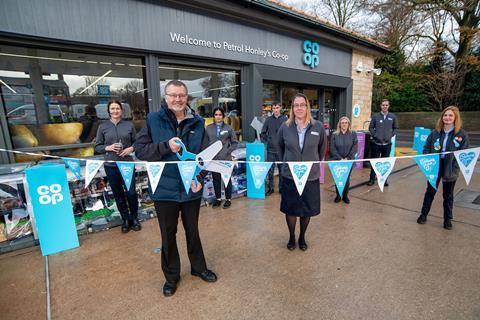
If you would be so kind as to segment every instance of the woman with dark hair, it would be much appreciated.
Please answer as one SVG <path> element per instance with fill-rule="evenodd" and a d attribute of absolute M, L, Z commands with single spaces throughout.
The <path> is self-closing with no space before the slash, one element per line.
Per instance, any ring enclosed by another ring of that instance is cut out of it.
<path fill-rule="evenodd" d="M 282 166 L 282 174 L 281 201 L 280 209 L 286 216 L 286 220 L 290 236 L 287 246 L 288 250 L 294 250 L 296 246 L 295 239 L 295 228 L 298 217 L 300 221 L 300 233 L 298 241 L 299 247 L 302 251 L 306 251 L 308 247 L 305 240 L 305 234 L 311 217 L 320 214 L 320 169 L 319 162 L 324 159 L 327 144 L 325 131 L 321 122 L 315 120 L 312 116 L 309 102 L 307 97 L 301 93 L 297 93 L 293 100 L 289 118 L 286 122 L 282 124 L 277 134 L 278 145 L 280 156 L 283 162 L 311 161 L 318 162 L 313 164 L 310 172 L 302 195 L 299 195 L 291 172 L 288 165 Z"/>
<path fill-rule="evenodd" d="M 222 107 L 217 107 L 213 109 L 214 122 L 206 127 L 206 133 L 209 146 L 218 140 L 222 141 L 223 147 L 213 160 L 232 160 L 231 152 L 236 148 L 238 143 L 235 132 L 229 125 L 224 122 L 225 113 Z M 212 172 L 213 183 L 216 199 L 211 207 L 215 208 L 221 206 L 221 188 L 222 178 L 220 173 Z M 228 184 L 225 188 L 225 202 L 223 205 L 224 209 L 231 207 L 232 184 L 230 180 Z"/>
<path fill-rule="evenodd" d="M 356 132 L 351 130 L 351 126 L 350 119 L 344 115 L 340 119 L 337 125 L 337 129 L 331 138 L 330 148 L 331 160 L 354 160 L 357 152 L 357 147 L 358 141 L 357 137 Z M 349 184 L 350 172 L 345 183 L 344 189 L 342 195 L 340 195 L 337 187 L 335 187 L 336 191 L 336 196 L 334 200 L 335 204 L 339 202 L 343 199 L 344 202 L 348 204 L 350 201 L 348 197 L 349 188 Z"/>
<path fill-rule="evenodd" d="M 452 230 L 453 208 L 453 199 L 455 183 L 458 177 L 459 167 L 456 161 L 453 153 L 444 154 L 444 152 L 461 150 L 469 148 L 469 141 L 467 133 L 462 127 L 462 122 L 459 110 L 456 106 L 450 106 L 445 108 L 437 122 L 436 127 L 430 134 L 427 139 L 423 149 L 423 154 L 440 153 L 440 164 L 436 187 L 438 187 L 440 180 L 442 180 L 443 194 L 444 222 L 443 227 L 448 230 Z M 429 212 L 437 190 L 431 186 L 427 181 L 427 188 L 424 197 L 421 213 L 416 222 L 420 224 L 425 224 L 427 220 L 427 216 Z"/>
<path fill-rule="evenodd" d="M 121 228 L 122 233 L 127 233 L 131 228 L 135 231 L 141 230 L 141 225 L 138 220 L 138 197 L 135 186 L 135 179 L 133 178 L 129 189 L 126 185 L 118 168 L 114 161 L 133 161 L 131 154 L 134 150 L 133 146 L 136 134 L 134 126 L 131 121 L 126 121 L 122 119 L 123 107 L 120 101 L 113 100 L 108 103 L 107 108 L 110 118 L 99 126 L 97 133 L 95 147 L 95 152 L 101 154 L 105 154 L 104 159 L 109 162 L 104 162 L 104 168 L 115 199 L 116 204 L 123 221 Z M 132 176 L 135 177 L 135 172 Z"/>

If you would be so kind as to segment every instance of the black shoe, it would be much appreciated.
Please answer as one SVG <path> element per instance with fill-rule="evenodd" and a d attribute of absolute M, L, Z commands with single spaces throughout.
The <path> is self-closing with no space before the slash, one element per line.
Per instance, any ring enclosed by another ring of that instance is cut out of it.
<path fill-rule="evenodd" d="M 307 242 L 301 241 L 299 241 L 299 246 L 300 250 L 305 251 L 309 248 L 308 247 L 306 243 Z"/>
<path fill-rule="evenodd" d="M 343 198 L 343 201 L 347 204 L 351 203 L 350 202 L 349 198 L 347 198 L 349 197 L 345 195 Z"/>
<path fill-rule="evenodd" d="M 367 186 L 371 186 L 374 185 L 375 181 L 373 180 L 369 180 L 366 184 Z"/>
<path fill-rule="evenodd" d="M 172 282 L 166 281 L 163 287 L 163 293 L 165 297 L 173 296 L 174 295 L 176 291 L 177 285 L 175 282 Z"/>
<path fill-rule="evenodd" d="M 136 231 L 140 231 L 142 228 L 141 224 L 140 223 L 136 217 L 135 219 L 134 219 L 130 222 L 130 226 L 132 230 Z"/>
<path fill-rule="evenodd" d="M 334 200 L 335 203 L 339 203 L 341 201 L 341 197 L 338 195 L 337 195 Z"/>
<path fill-rule="evenodd" d="M 295 240 L 291 241 L 291 239 L 287 244 L 287 249 L 291 251 L 295 250 L 296 246 Z"/>
<path fill-rule="evenodd" d="M 226 209 L 227 209 L 231 206 L 231 202 L 230 200 L 226 200 L 224 204 L 223 203 L 223 208 Z"/>
<path fill-rule="evenodd" d="M 450 219 L 446 219 L 444 222 L 444 228 L 448 230 L 451 230 L 452 228 L 453 227 Z"/>
<path fill-rule="evenodd" d="M 124 233 L 128 233 L 130 229 L 130 226 L 128 220 L 123 220 L 123 222 L 121 226 L 121 232 Z"/>
<path fill-rule="evenodd" d="M 200 277 L 203 280 L 207 282 L 215 282 L 217 281 L 217 277 L 215 273 L 213 271 L 206 269 L 204 272 L 200 273 L 192 271 L 191 274 L 194 276 Z"/>
<path fill-rule="evenodd" d="M 219 200 L 215 200 L 212 205 L 212 208 L 215 208 L 220 207 L 221 203 L 221 201 Z"/>
<path fill-rule="evenodd" d="M 419 224 L 425 224 L 427 220 L 427 216 L 423 214 L 422 214 L 418 217 L 417 222 Z"/>
<path fill-rule="evenodd" d="M 385 187 L 388 187 L 389 185 L 388 181 L 387 180 L 384 184 Z"/>

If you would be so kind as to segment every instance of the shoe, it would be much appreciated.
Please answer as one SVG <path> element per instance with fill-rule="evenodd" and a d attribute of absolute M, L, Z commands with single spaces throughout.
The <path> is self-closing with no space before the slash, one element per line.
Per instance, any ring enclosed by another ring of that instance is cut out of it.
<path fill-rule="evenodd" d="M 296 247 L 295 241 L 289 241 L 287 245 L 287 249 L 291 251 L 293 251 Z"/>
<path fill-rule="evenodd" d="M 366 184 L 367 186 L 371 186 L 374 185 L 375 181 L 373 180 L 369 180 Z"/>
<path fill-rule="evenodd" d="M 334 200 L 335 203 L 339 203 L 341 201 L 341 197 L 338 195 L 337 195 Z"/>
<path fill-rule="evenodd" d="M 223 208 L 226 209 L 227 209 L 231 206 L 231 202 L 230 200 L 226 200 L 224 204 L 223 203 Z"/>
<path fill-rule="evenodd" d="M 389 185 L 388 181 L 387 180 L 384 184 L 385 187 L 388 187 Z"/>
<path fill-rule="evenodd" d="M 130 228 L 135 231 L 139 231 L 143 228 L 142 227 L 140 223 L 136 217 L 135 219 L 133 219 L 130 223 Z"/>
<path fill-rule="evenodd" d="M 350 202 L 349 198 L 347 198 L 349 197 L 345 195 L 343 198 L 343 201 L 347 204 L 351 203 Z"/>
<path fill-rule="evenodd" d="M 121 226 L 121 232 L 124 233 L 128 233 L 130 229 L 130 226 L 128 220 L 123 220 L 123 222 Z"/>
<path fill-rule="evenodd" d="M 194 276 L 200 277 L 203 281 L 210 282 L 212 283 L 217 281 L 217 277 L 215 273 L 213 271 L 206 269 L 204 272 L 200 273 L 192 271 L 191 274 Z"/>
<path fill-rule="evenodd" d="M 446 219 L 444 222 L 444 228 L 448 230 L 451 230 L 452 228 L 453 227 L 450 219 Z"/>
<path fill-rule="evenodd" d="M 422 214 L 418 217 L 417 222 L 419 224 L 425 224 L 427 220 L 427 216 L 423 214 Z"/>
<path fill-rule="evenodd" d="M 307 246 L 306 242 L 303 242 L 299 241 L 299 249 L 303 251 L 306 251 L 308 248 L 308 244 Z"/>
<path fill-rule="evenodd" d="M 274 193 L 274 190 L 273 189 L 269 189 L 265 194 L 267 196 L 268 196 Z"/>
<path fill-rule="evenodd" d="M 221 203 L 221 201 L 219 200 L 215 200 L 212 205 L 212 208 L 215 208 L 220 207 Z"/>
<path fill-rule="evenodd" d="M 169 297 L 174 295 L 176 291 L 177 285 L 175 282 L 172 282 L 166 281 L 163 287 L 163 293 L 165 297 Z"/>

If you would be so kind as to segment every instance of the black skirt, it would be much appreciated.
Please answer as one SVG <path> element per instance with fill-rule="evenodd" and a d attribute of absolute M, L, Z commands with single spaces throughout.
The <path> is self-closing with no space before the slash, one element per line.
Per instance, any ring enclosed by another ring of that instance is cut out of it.
<path fill-rule="evenodd" d="M 281 202 L 280 211 L 287 215 L 297 216 L 301 217 L 314 216 L 320 214 L 320 184 L 319 180 L 307 181 L 302 195 L 300 197 L 293 179 L 283 178 L 282 179 Z"/>

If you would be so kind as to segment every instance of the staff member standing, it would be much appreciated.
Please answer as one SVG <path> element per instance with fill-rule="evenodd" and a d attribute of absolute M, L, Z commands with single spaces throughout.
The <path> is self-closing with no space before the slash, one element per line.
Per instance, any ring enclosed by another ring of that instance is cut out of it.
<path fill-rule="evenodd" d="M 465 149 L 469 148 L 469 141 L 467 133 L 462 127 L 462 122 L 458 108 L 454 106 L 450 106 L 445 108 L 437 122 L 436 127 L 430 134 L 427 139 L 423 149 L 423 154 L 440 153 Z M 440 181 L 442 179 L 444 218 L 444 228 L 448 230 L 452 229 L 453 210 L 454 190 L 455 184 L 458 177 L 459 167 L 453 153 L 440 155 L 440 164 L 438 177 L 436 183 L 437 189 Z M 420 224 L 425 224 L 427 220 L 427 216 L 429 212 L 437 190 L 431 186 L 427 181 L 427 188 L 424 197 L 421 213 L 416 222 Z"/>
<path fill-rule="evenodd" d="M 279 149 L 279 153 L 283 162 L 292 161 L 320 161 L 324 159 L 327 141 L 325 132 L 322 123 L 313 119 L 308 99 L 305 95 L 298 93 L 294 97 L 289 119 L 280 127 L 277 136 Z M 290 236 L 287 246 L 288 250 L 294 250 L 296 246 L 295 239 L 295 228 L 298 217 L 300 221 L 300 233 L 298 241 L 299 247 L 302 251 L 306 251 L 308 247 L 304 237 L 311 217 L 320 214 L 320 165 L 317 163 L 312 166 L 302 196 L 299 195 L 289 167 L 286 165 L 282 167 L 282 174 L 281 201 L 280 209 L 286 216 L 286 220 Z"/>
<path fill-rule="evenodd" d="M 281 161 L 276 140 L 278 131 L 280 127 L 287 119 L 286 115 L 282 115 L 282 107 L 280 103 L 274 102 L 272 105 L 272 110 L 273 114 L 266 119 L 263 125 L 260 137 L 262 142 L 267 145 L 267 162 L 276 162 Z M 274 175 L 275 165 L 272 165 L 268 173 L 268 177 L 267 184 L 268 189 L 265 195 L 271 195 L 274 191 Z M 282 165 L 283 164 L 277 162 L 277 167 L 280 174 Z M 281 176 L 279 173 L 279 192 L 280 192 L 281 180 Z"/>
<path fill-rule="evenodd" d="M 357 152 L 358 145 L 358 141 L 357 136 L 355 131 L 351 131 L 351 123 L 349 118 L 343 115 L 340 119 L 337 125 L 337 129 L 332 136 L 330 146 L 331 160 L 354 160 Z M 336 191 L 336 197 L 333 201 L 337 203 L 343 199 L 344 202 L 348 204 L 350 201 L 348 197 L 349 187 L 349 181 L 351 170 L 346 181 L 344 190 L 341 196 L 337 187 L 335 187 Z"/>
<path fill-rule="evenodd" d="M 385 157 L 389 157 L 390 155 L 392 145 L 391 138 L 396 135 L 396 132 L 399 128 L 396 116 L 393 114 L 388 112 L 389 108 L 389 100 L 383 99 L 381 103 L 381 112 L 374 114 L 371 119 L 369 129 L 371 136 L 371 158 Z M 371 167 L 370 178 L 366 185 L 370 186 L 375 183 L 376 176 L 375 171 Z M 386 180 L 385 186 L 389 185 Z"/>
<path fill-rule="evenodd" d="M 207 139 L 208 137 L 208 146 L 219 140 L 221 141 L 223 146 L 219 153 L 215 156 L 214 160 L 232 160 L 231 152 L 236 149 L 238 143 L 235 132 L 229 125 L 224 122 L 225 113 L 223 109 L 219 107 L 213 109 L 214 119 L 214 123 L 210 124 L 206 129 Z M 220 173 L 212 172 L 213 183 L 216 199 L 212 206 L 213 208 L 221 206 L 221 188 L 222 178 Z M 225 188 L 225 202 L 223 206 L 224 209 L 231 207 L 232 185 L 230 180 L 228 184 Z"/>
<path fill-rule="evenodd" d="M 150 197 L 154 202 L 160 229 L 162 241 L 161 262 L 162 268 L 166 281 L 163 287 L 163 295 L 168 296 L 175 294 L 180 277 L 181 265 L 176 239 L 178 220 L 180 214 L 186 237 L 188 255 L 191 266 L 191 274 L 199 277 L 206 282 L 214 282 L 218 279 L 214 272 L 207 268 L 199 233 L 198 224 L 202 185 L 198 176 L 196 182 L 192 181 L 190 193 L 185 191 L 177 164 L 166 164 L 157 188 L 154 193 L 149 187 Z M 147 161 L 178 161 L 176 154 L 182 148 L 176 141 L 181 140 L 190 152 L 198 154 L 206 145 L 204 121 L 199 115 L 194 115 L 187 105 L 188 95 L 187 87 L 182 81 L 172 80 L 165 86 L 165 94 L 166 106 L 162 106 L 159 112 L 148 113 L 146 126 L 137 134 L 136 149 L 136 155 L 139 159 Z"/>
<path fill-rule="evenodd" d="M 126 121 L 122 119 L 123 107 L 119 101 L 113 100 L 107 104 L 107 111 L 111 119 L 100 124 L 97 131 L 95 147 L 95 152 L 101 154 L 105 154 L 104 159 L 107 161 L 133 161 L 131 154 L 134 150 L 133 146 L 136 134 L 134 126 L 131 121 Z M 105 162 L 104 167 L 106 175 L 114 196 L 117 207 L 121 215 L 123 222 L 121 228 L 122 233 L 127 233 L 131 229 L 135 231 L 141 230 L 141 225 L 138 220 L 138 197 L 135 185 L 135 179 L 133 178 L 129 190 L 127 187 L 115 162 Z M 136 177 L 134 172 L 133 177 Z"/>

